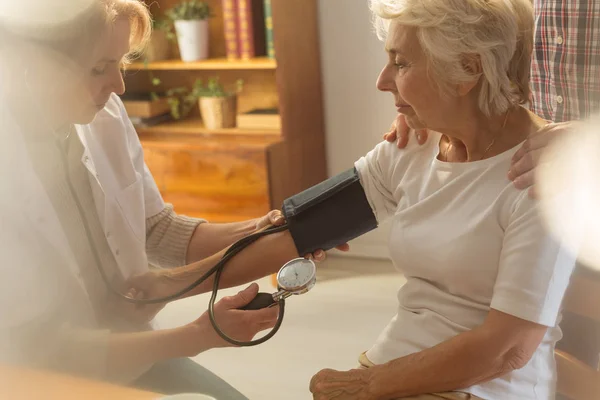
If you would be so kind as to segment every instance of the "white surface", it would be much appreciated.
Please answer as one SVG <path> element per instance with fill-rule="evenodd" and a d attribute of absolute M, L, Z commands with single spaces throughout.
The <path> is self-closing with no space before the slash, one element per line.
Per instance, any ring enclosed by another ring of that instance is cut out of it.
<path fill-rule="evenodd" d="M 377 78 L 387 59 L 383 43 L 378 40 L 372 28 L 371 17 L 367 1 L 328 0 L 318 2 L 319 10 L 320 33 L 325 111 L 327 156 L 329 175 L 332 176 L 352 167 L 354 162 L 373 148 L 382 138 L 383 133 L 388 130 L 397 113 L 392 96 L 378 91 L 375 86 Z M 385 244 L 388 237 L 389 225 L 383 225 L 378 229 L 351 242 L 354 254 L 366 257 L 389 258 L 389 253 Z"/>
<path fill-rule="evenodd" d="M 180 20 L 175 22 L 176 33 L 181 57 L 182 60 L 187 62 L 203 60 L 208 58 L 209 35 L 208 22 L 207 20 Z"/>
<path fill-rule="evenodd" d="M 252 400 L 303 400 L 312 399 L 308 390 L 310 380 L 315 373 L 324 368 L 344 370 L 355 368 L 358 355 L 372 344 L 380 332 L 396 311 L 396 291 L 404 282 L 404 278 L 394 270 L 390 262 L 331 257 L 319 265 L 318 282 L 309 293 L 287 299 L 285 319 L 280 330 L 271 340 L 257 347 L 216 349 L 200 355 L 194 359 L 230 383 Z M 160 326 L 164 328 L 174 327 L 194 320 L 205 310 L 209 299 L 208 294 L 197 298 L 187 299 L 169 305 L 158 317 Z M 270 284 L 270 277 L 259 281 L 262 291 L 275 291 Z M 219 296 L 223 296 L 236 290 L 223 290 Z"/>

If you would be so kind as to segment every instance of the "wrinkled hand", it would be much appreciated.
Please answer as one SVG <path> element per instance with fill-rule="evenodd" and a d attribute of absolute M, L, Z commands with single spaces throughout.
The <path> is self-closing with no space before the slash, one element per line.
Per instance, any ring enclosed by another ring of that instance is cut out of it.
<path fill-rule="evenodd" d="M 272 210 L 266 215 L 258 219 L 256 225 L 256 230 L 259 231 L 266 228 L 271 225 L 274 226 L 279 226 L 285 224 L 285 219 L 281 211 L 277 210 Z M 311 254 L 304 255 L 305 258 L 312 260 L 316 262 L 323 262 L 326 258 L 326 253 L 322 250 L 318 250 Z M 350 247 L 347 243 L 345 243 L 339 246 L 336 246 L 336 250 L 337 249 L 344 252 L 349 251 Z"/>
<path fill-rule="evenodd" d="M 214 313 L 217 324 L 223 333 L 232 338 L 239 341 L 250 341 L 261 331 L 272 328 L 276 324 L 278 316 L 279 310 L 278 306 L 257 310 L 245 311 L 239 309 L 252 301 L 257 295 L 259 288 L 256 283 L 253 283 L 245 289 L 233 296 L 225 297 L 219 301 L 214 306 Z M 205 312 L 193 323 L 200 331 L 203 343 L 208 343 L 210 348 L 233 347 L 233 345 L 221 338 L 214 329 L 210 321 L 208 312 Z"/>
<path fill-rule="evenodd" d="M 515 187 L 522 190 L 529 188 L 529 195 L 535 198 L 535 170 L 546 147 L 558 137 L 564 134 L 575 131 L 581 122 L 566 122 L 564 123 L 551 123 L 530 136 L 521 147 L 514 155 L 511 162 L 511 167 L 508 174 L 508 178 L 514 182 Z"/>
<path fill-rule="evenodd" d="M 369 400 L 374 398 L 373 394 L 369 392 L 369 384 L 370 371 L 356 369 L 343 372 L 330 369 L 324 369 L 318 373 L 311 379 L 310 388 L 314 400 Z"/>
<path fill-rule="evenodd" d="M 406 122 L 405 116 L 399 113 L 397 117 L 390 127 L 390 131 L 384 134 L 383 139 L 391 143 L 395 142 L 397 139 L 397 146 L 401 149 L 406 147 L 409 141 L 409 137 L 411 131 Z M 415 131 L 416 135 L 417 141 L 421 146 L 427 141 L 428 137 L 428 131 L 425 129 Z"/>

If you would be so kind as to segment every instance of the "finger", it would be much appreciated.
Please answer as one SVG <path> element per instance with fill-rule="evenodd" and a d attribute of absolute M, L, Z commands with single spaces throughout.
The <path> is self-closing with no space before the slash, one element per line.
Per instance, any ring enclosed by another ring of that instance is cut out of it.
<path fill-rule="evenodd" d="M 273 322 L 268 322 L 259 324 L 258 327 L 257 332 L 259 332 L 265 330 L 270 329 L 274 327 L 276 323 L 276 321 L 271 321 Z"/>
<path fill-rule="evenodd" d="M 248 287 L 241 291 L 237 294 L 233 296 L 226 297 L 221 300 L 222 304 L 224 304 L 226 308 L 231 309 L 236 309 L 245 306 L 251 302 L 255 298 L 258 293 L 259 288 L 257 283 L 251 283 Z"/>
<path fill-rule="evenodd" d="M 391 143 L 395 142 L 396 140 L 396 136 L 395 132 L 388 132 L 383 135 L 383 139 Z"/>
<path fill-rule="evenodd" d="M 529 187 L 528 194 L 531 199 L 538 199 L 538 194 L 535 186 Z"/>
<path fill-rule="evenodd" d="M 142 291 L 138 291 L 134 294 L 134 298 L 137 299 L 141 299 L 145 298 L 145 293 Z"/>
<path fill-rule="evenodd" d="M 350 250 L 350 247 L 348 243 L 343 244 L 338 246 L 336 246 L 336 249 L 341 251 L 346 252 Z"/>
<path fill-rule="evenodd" d="M 312 254 L 307 254 L 305 257 L 305 259 L 309 260 L 314 261 L 314 258 Z"/>
<path fill-rule="evenodd" d="M 535 171 L 531 170 L 523 174 L 514 180 L 514 186 L 518 189 L 522 190 L 530 187 L 533 186 L 534 182 L 534 172 Z"/>
<path fill-rule="evenodd" d="M 428 131 L 425 129 L 421 130 L 420 129 L 417 133 L 417 142 L 421 145 L 422 145 L 427 142 L 428 136 Z"/>
<path fill-rule="evenodd" d="M 319 262 L 323 261 L 326 257 L 326 253 L 322 250 L 317 250 L 313 255 L 314 261 Z"/>
<path fill-rule="evenodd" d="M 511 164 L 513 164 L 513 165 L 529 152 L 530 143 L 529 139 L 524 142 L 513 156 L 511 160 Z"/>
<path fill-rule="evenodd" d="M 548 130 L 543 134 L 537 133 L 530 136 L 513 156 L 511 162 L 513 164 L 517 162 L 524 157 L 528 153 L 535 150 L 546 147 L 550 142 L 553 138 L 553 133 L 552 136 Z"/>
<path fill-rule="evenodd" d="M 149 273 L 137 274 L 132 276 L 128 278 L 125 282 L 125 284 L 134 289 L 139 288 L 143 288 L 149 285 L 152 279 L 150 277 L 151 272 L 147 272 Z"/>
<path fill-rule="evenodd" d="M 283 224 L 284 220 L 283 213 L 279 210 L 274 210 L 269 213 L 269 219 L 272 225 L 279 225 Z"/>
<path fill-rule="evenodd" d="M 244 311 L 251 322 L 257 325 L 262 324 L 266 324 L 276 322 L 278 318 L 279 312 L 279 306 L 276 306 L 264 308 L 259 310 Z"/>
<path fill-rule="evenodd" d="M 542 153 L 541 149 L 527 152 L 522 158 L 512 165 L 509 171 L 508 178 L 514 181 L 515 179 L 537 167 Z"/>
<path fill-rule="evenodd" d="M 396 120 L 396 133 L 398 138 L 398 142 L 397 144 L 398 148 L 404 148 L 407 146 L 409 139 L 410 129 L 407 124 L 405 117 L 403 115 L 399 115 Z"/>

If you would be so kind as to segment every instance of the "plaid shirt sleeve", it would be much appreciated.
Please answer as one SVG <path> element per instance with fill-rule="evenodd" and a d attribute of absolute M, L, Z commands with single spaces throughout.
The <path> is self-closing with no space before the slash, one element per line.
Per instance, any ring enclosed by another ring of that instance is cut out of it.
<path fill-rule="evenodd" d="M 543 118 L 557 122 L 586 118 L 591 114 L 600 112 L 600 0 L 535 0 L 535 40 L 531 76 L 532 92 L 532 110 Z"/>

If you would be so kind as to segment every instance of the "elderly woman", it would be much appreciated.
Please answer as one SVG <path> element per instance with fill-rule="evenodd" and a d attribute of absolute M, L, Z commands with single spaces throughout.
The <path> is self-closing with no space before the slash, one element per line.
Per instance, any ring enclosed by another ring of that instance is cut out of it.
<path fill-rule="evenodd" d="M 380 223 L 391 218 L 390 252 L 395 265 L 404 272 L 407 282 L 398 292 L 398 311 L 372 347 L 359 357 L 361 368 L 345 372 L 323 370 L 312 379 L 311 388 L 315 399 L 552 399 L 556 375 L 552 349 L 561 336 L 557 323 L 562 299 L 575 261 L 545 232 L 535 200 L 513 186 L 507 175 L 511 159 L 527 136 L 547 123 L 521 106 L 529 97 L 528 74 L 532 44 L 532 12 L 530 0 L 370 0 L 379 34 L 385 37 L 388 60 L 378 80 L 377 89 L 390 93 L 399 113 L 404 115 L 411 129 L 429 129 L 430 139 L 423 146 L 412 140 L 403 151 L 385 141 L 356 163 L 367 197 Z"/>
<path fill-rule="evenodd" d="M 276 212 L 255 220 L 229 224 L 215 224 L 175 214 L 171 205 L 165 204 L 144 162 L 141 144 L 119 97 L 125 90 L 120 67 L 143 46 L 150 33 L 151 20 L 146 6 L 139 0 L 29 0 L 24 3 L 2 2 L 0 6 L 0 124 L 2 131 L 0 195 L 0 273 L 0 362 L 53 369 L 145 388 L 164 393 L 195 392 L 208 393 L 220 399 L 245 399 L 243 395 L 213 374 L 187 358 L 205 351 L 229 345 L 216 334 L 205 312 L 194 321 L 173 329 L 158 329 L 149 322 L 160 307 L 134 307 L 109 291 L 102 274 L 123 291 L 131 289 L 125 281 L 137 273 L 145 279 L 131 295 L 153 297 L 172 293 L 209 269 L 223 256 L 223 248 L 277 220 Z M 288 232 L 282 232 L 263 238 L 229 263 L 220 283 L 222 287 L 235 286 L 276 271 L 285 262 L 298 255 Z M 240 311 L 259 291 L 255 284 L 235 296 L 224 299 L 215 305 L 215 314 L 222 329 L 237 340 L 250 340 L 259 332 L 275 325 L 278 309 Z M 188 295 L 206 292 L 213 287 L 208 280 Z M 148 273 L 148 263 L 167 268 L 156 274 Z"/>

